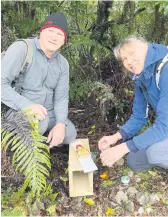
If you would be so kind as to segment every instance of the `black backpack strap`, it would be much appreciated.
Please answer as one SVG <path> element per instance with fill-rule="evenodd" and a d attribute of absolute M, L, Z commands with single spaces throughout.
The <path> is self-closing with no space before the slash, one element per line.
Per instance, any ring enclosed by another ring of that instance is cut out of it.
<path fill-rule="evenodd" d="M 16 82 L 15 87 L 15 91 L 19 93 L 21 93 L 21 89 L 24 81 L 24 77 L 32 62 L 33 56 L 33 46 L 31 40 L 32 39 L 20 39 L 16 41 L 24 41 L 26 43 L 27 47 L 27 52 L 24 62 L 23 62 L 21 70 L 18 78 L 18 82 Z"/>

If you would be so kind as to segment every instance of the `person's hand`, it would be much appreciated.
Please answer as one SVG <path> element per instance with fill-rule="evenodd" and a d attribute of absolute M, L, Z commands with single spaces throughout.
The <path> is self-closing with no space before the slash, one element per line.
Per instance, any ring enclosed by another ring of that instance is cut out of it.
<path fill-rule="evenodd" d="M 31 105 L 27 108 L 31 110 L 29 111 L 34 114 L 39 120 L 44 120 L 47 114 L 47 109 L 41 105 L 39 104 L 33 104 Z"/>
<path fill-rule="evenodd" d="M 58 145 L 62 143 L 65 137 L 65 124 L 61 123 L 57 123 L 51 130 L 49 133 L 47 141 L 47 143 L 51 144 L 49 146 L 49 148 L 51 148 Z"/>
<path fill-rule="evenodd" d="M 109 148 L 103 151 L 102 152 L 100 155 L 101 160 L 103 165 L 105 166 L 109 166 L 109 167 L 113 165 L 114 163 L 120 159 L 126 154 L 130 151 L 129 150 L 126 144 L 127 143 L 123 143 L 121 144 L 114 146 L 116 147 Z"/>
<path fill-rule="evenodd" d="M 101 151 L 107 148 L 111 145 L 113 145 L 117 143 L 117 141 L 121 139 L 122 138 L 120 133 L 118 131 L 117 133 L 111 136 L 104 136 L 99 140 L 98 145 L 100 151 L 101 149 Z"/>

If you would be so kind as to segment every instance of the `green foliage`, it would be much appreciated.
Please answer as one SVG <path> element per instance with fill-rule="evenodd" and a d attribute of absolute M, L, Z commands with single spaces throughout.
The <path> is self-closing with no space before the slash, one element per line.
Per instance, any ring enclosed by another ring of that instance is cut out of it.
<path fill-rule="evenodd" d="M 7 209 L 1 212 L 1 216 L 23 216 L 21 217 L 27 216 L 25 212 L 25 215 L 22 210 L 21 211 L 20 207 L 17 207 L 13 209 Z"/>
<path fill-rule="evenodd" d="M 105 31 L 101 33 L 104 36 L 99 41 L 91 36 L 95 30 L 96 24 L 102 16 L 104 16 L 102 7 L 102 14 L 99 14 L 98 7 L 98 1 L 22 1 L 2 1 L 2 24 L 8 27 L 12 32 L 15 39 L 20 38 L 29 37 L 33 35 L 38 35 L 40 27 L 46 15 L 52 12 L 61 11 L 67 15 L 69 25 L 68 44 L 62 51 L 65 56 L 68 60 L 70 64 L 70 73 L 73 79 L 77 79 L 78 75 L 82 73 L 82 67 L 86 65 L 99 65 L 100 61 L 107 57 L 111 57 L 113 47 L 117 44 L 117 42 L 131 34 L 135 34 L 143 36 L 150 41 L 156 41 L 158 36 L 155 37 L 154 31 L 154 27 L 156 23 L 155 16 L 155 8 L 158 3 L 159 5 L 159 14 L 163 11 L 162 18 L 162 22 L 165 22 L 165 29 L 159 39 L 160 43 L 168 44 L 168 33 L 166 23 L 166 19 L 168 8 L 166 2 L 153 1 L 147 2 L 140 1 L 131 2 L 130 6 L 127 11 L 125 6 L 129 1 L 114 1 L 112 7 L 108 9 L 109 15 L 108 19 L 106 23 L 101 23 L 101 26 L 111 21 L 111 25 Z M 84 93 L 79 88 L 79 96 L 76 92 L 77 86 L 79 83 L 78 80 L 76 85 L 72 82 L 71 87 L 75 89 L 75 91 L 72 90 L 70 97 L 71 101 L 81 100 L 88 95 Z M 88 69 L 84 70 L 85 75 L 84 79 L 89 78 L 93 75 Z M 145 10 L 132 17 L 140 8 L 145 8 Z M 82 77 L 80 83 L 85 83 Z M 123 14 L 125 15 L 122 21 Z M 100 72 L 96 71 L 95 74 Z M 100 32 L 95 33 L 99 34 Z"/>
<path fill-rule="evenodd" d="M 85 100 L 88 96 L 92 88 L 92 82 L 88 81 L 83 81 L 80 79 L 73 81 L 70 82 L 70 93 L 69 91 L 70 97 L 70 102 L 76 102 L 74 101 L 79 102 Z"/>
<path fill-rule="evenodd" d="M 10 204 L 12 204 L 15 208 L 16 203 L 17 205 L 24 201 L 26 188 L 29 186 L 30 182 L 28 179 L 25 179 L 25 180 L 22 186 L 18 188 L 20 189 L 17 190 L 17 192 L 14 192 L 10 200 Z M 32 199 L 33 201 L 33 198 Z"/>
<path fill-rule="evenodd" d="M 48 199 L 52 202 L 50 203 L 53 204 L 56 202 L 56 198 L 57 198 L 59 193 L 53 193 L 52 184 L 49 184 L 46 189 L 44 193 L 43 191 L 43 193 L 40 197 L 40 198 L 45 199 L 47 198 Z"/>
<path fill-rule="evenodd" d="M 93 134 L 95 135 L 96 127 L 96 125 L 91 125 L 89 131 L 88 130 L 88 135 Z"/>
<path fill-rule="evenodd" d="M 148 181 L 149 179 L 158 175 L 157 170 L 153 169 L 150 169 L 150 170 L 139 172 L 138 171 L 138 176 L 143 180 Z"/>
<path fill-rule="evenodd" d="M 123 177 L 124 176 L 128 176 L 128 173 L 133 170 L 131 170 L 131 169 L 127 167 L 128 168 L 124 168 L 122 172 Z"/>
<path fill-rule="evenodd" d="M 105 187 L 109 187 L 113 186 L 116 182 L 115 180 L 104 180 L 101 182 L 101 186 L 102 185 Z"/>
<path fill-rule="evenodd" d="M 1 196 L 1 205 L 3 206 L 7 206 L 11 198 L 11 194 L 9 193 L 2 193 Z"/>
<path fill-rule="evenodd" d="M 111 100 L 115 99 L 115 98 L 112 92 L 113 90 L 114 89 L 110 86 L 106 84 L 104 84 L 100 82 L 94 82 L 92 85 L 92 92 L 97 93 L 98 93 L 97 98 L 97 100 L 101 100 L 100 101 L 102 100 L 113 99 Z"/>
<path fill-rule="evenodd" d="M 51 216 L 56 216 L 56 205 L 51 205 L 51 206 L 46 209 L 46 210 L 49 214 Z"/>
<path fill-rule="evenodd" d="M 150 191 L 151 187 L 151 185 L 149 181 L 150 179 L 154 178 L 154 175 L 158 173 L 154 170 L 156 169 L 150 169 L 152 170 L 138 172 L 137 175 L 141 178 L 141 182 L 136 184 L 137 185 L 137 189 L 140 189 L 147 192 Z"/>
<path fill-rule="evenodd" d="M 46 137 L 41 136 L 39 132 L 39 128 L 38 121 L 32 115 L 25 113 L 18 112 L 13 114 L 13 116 L 8 119 L 2 120 L 2 148 L 8 149 L 9 148 L 14 152 L 12 160 L 13 165 L 15 165 L 17 171 L 22 172 L 25 176 L 25 182 L 22 188 L 20 189 L 19 194 L 23 192 L 27 186 L 30 186 L 33 197 L 37 196 L 39 198 L 41 191 L 46 189 L 46 177 L 49 176 L 49 170 L 51 166 L 48 146 L 42 143 L 46 141 Z"/>
<path fill-rule="evenodd" d="M 44 20 L 44 19 L 50 12 L 50 10 L 57 11 L 60 4 L 59 2 L 47 2 L 27 1 L 28 2 L 20 1 L 3 1 L 2 4 L 2 10 L 3 14 L 2 17 L 2 21 L 14 32 L 15 38 L 15 39 L 20 38 L 25 38 L 30 37 L 33 35 L 37 35 L 39 31 L 41 25 Z"/>

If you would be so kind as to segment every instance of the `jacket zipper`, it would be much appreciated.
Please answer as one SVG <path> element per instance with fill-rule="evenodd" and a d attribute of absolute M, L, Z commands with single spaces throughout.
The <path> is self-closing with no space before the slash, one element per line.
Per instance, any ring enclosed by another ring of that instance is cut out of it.
<path fill-rule="evenodd" d="M 148 92 L 146 87 L 143 83 L 143 82 L 138 79 L 139 80 L 141 85 L 143 86 L 139 88 L 141 89 L 143 93 L 145 98 L 146 98 L 147 104 L 149 99 L 150 101 L 150 103 L 155 112 L 156 112 L 156 111 L 151 98 Z"/>

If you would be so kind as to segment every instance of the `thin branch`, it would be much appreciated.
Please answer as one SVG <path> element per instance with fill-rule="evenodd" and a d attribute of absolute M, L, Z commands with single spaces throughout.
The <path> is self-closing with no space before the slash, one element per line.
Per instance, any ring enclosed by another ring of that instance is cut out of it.
<path fill-rule="evenodd" d="M 57 8 L 58 10 L 60 8 L 65 1 L 61 1 Z"/>
<path fill-rule="evenodd" d="M 130 18 L 128 19 L 123 19 L 122 17 L 120 18 L 116 21 L 115 20 L 109 21 L 105 23 L 101 26 L 102 29 L 106 29 L 107 28 L 111 26 L 109 25 L 114 25 L 115 24 L 119 25 L 128 23 L 131 19 Z M 134 18 L 140 13 L 146 9 L 146 7 L 139 9 L 134 13 Z"/>
<path fill-rule="evenodd" d="M 78 30 L 79 35 L 81 32 L 78 22 L 77 12 L 76 7 L 74 8 L 75 14 L 75 19 Z"/>

